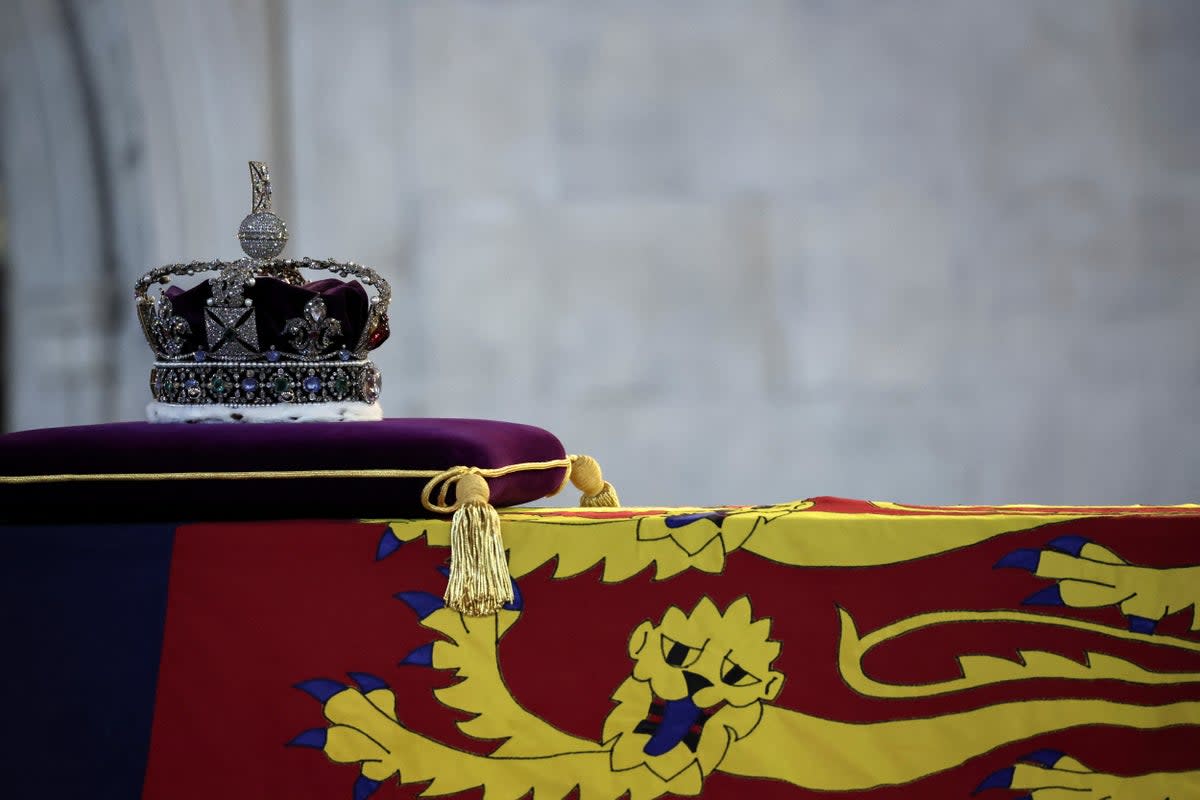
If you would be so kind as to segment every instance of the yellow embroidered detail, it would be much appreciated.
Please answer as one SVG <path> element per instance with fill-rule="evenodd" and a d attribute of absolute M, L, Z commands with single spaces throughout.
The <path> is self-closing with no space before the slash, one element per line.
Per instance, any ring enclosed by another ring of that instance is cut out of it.
<path fill-rule="evenodd" d="M 601 508 L 590 514 L 574 509 L 528 508 L 502 510 L 500 518 L 510 556 L 509 569 L 515 578 L 523 575 L 555 559 L 555 578 L 574 576 L 602 562 L 604 583 L 622 581 L 653 565 L 658 580 L 692 569 L 713 573 L 723 570 L 727 554 L 742 549 L 780 564 L 797 566 L 860 567 L 901 562 L 955 550 L 1009 533 L 1079 518 L 1087 514 L 999 514 L 907 515 L 834 513 L 813 510 L 813 500 L 771 506 L 717 509 L 692 508 L 654 509 L 624 508 L 609 518 Z M 431 546 L 449 546 L 449 524 L 443 520 L 385 520 L 399 541 L 410 541 L 423 537 Z M 673 527 L 672 519 L 697 515 L 695 521 Z"/>

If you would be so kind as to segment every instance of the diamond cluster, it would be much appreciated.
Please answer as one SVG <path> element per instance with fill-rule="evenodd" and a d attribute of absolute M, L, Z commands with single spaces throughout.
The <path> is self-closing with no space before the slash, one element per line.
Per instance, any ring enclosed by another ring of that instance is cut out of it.
<path fill-rule="evenodd" d="M 273 258 L 282 251 L 288 239 L 288 231 L 282 219 L 270 212 L 260 212 L 246 216 L 239 227 L 238 237 L 245 252 L 253 258 Z"/>

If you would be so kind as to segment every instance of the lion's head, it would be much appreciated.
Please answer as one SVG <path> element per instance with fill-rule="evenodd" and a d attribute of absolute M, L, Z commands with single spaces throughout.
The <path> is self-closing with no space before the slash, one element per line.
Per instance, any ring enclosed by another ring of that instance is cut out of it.
<path fill-rule="evenodd" d="M 721 761 L 731 740 L 747 736 L 759 722 L 762 703 L 774 700 L 782 687 L 783 675 L 769 668 L 781 649 L 779 643 L 770 639 L 770 619 L 752 620 L 750 600 L 743 595 L 722 612 L 705 596 L 689 614 L 672 605 L 657 624 L 647 620 L 636 627 L 629 641 L 629 653 L 635 664 L 631 675 L 613 695 L 619 706 L 606 719 L 604 738 L 613 745 L 613 769 L 629 769 L 643 763 L 666 781 L 693 767 L 695 781 L 712 772 Z"/>

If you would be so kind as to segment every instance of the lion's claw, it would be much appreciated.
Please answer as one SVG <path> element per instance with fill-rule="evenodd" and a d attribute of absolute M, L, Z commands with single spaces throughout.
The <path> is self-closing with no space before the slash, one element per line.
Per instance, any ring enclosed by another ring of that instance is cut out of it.
<path fill-rule="evenodd" d="M 327 730 L 323 728 L 304 730 L 288 742 L 286 746 L 303 747 L 320 750 L 324 749 L 327 739 Z"/>
<path fill-rule="evenodd" d="M 399 663 L 401 665 L 432 666 L 432 661 L 433 643 L 426 643 L 409 652 Z"/>
<path fill-rule="evenodd" d="M 1045 587 L 1024 599 L 1021 604 L 1025 605 L 1060 606 L 1065 605 L 1061 592 L 1061 587 L 1057 584 Z"/>
<path fill-rule="evenodd" d="M 994 568 L 1016 568 L 1055 582 L 1023 600 L 1023 605 L 1081 608 L 1116 607 L 1125 615 L 1129 631 L 1146 635 L 1154 634 L 1160 619 L 1188 608 L 1193 608 L 1192 630 L 1200 630 L 1200 598 L 1196 588 L 1200 583 L 1200 565 L 1161 568 L 1131 564 L 1111 549 L 1083 536 L 1065 535 L 1050 540 L 1043 549 L 1021 548 L 1006 554 L 995 563 Z"/>
<path fill-rule="evenodd" d="M 1008 789 L 1025 792 L 1022 798 L 1036 798 L 1044 795 L 1065 796 L 1102 797 L 1111 800 L 1157 800 L 1161 798 L 1173 798 L 1196 797 L 1195 791 L 1200 785 L 1200 773 L 1192 772 L 1152 773 L 1129 776 L 1097 772 L 1061 751 L 1052 749 L 1042 749 L 1021 757 L 1015 765 L 991 773 L 975 790 L 976 794 L 989 789 Z"/>
<path fill-rule="evenodd" d="M 389 527 L 384 532 L 377 545 L 375 557 L 376 562 L 382 560 L 393 554 L 400 549 L 403 543 Z"/>
<path fill-rule="evenodd" d="M 324 703 L 334 696 L 347 688 L 345 684 L 325 678 L 309 679 L 296 684 L 294 688 L 299 689 L 320 702 Z"/>
<path fill-rule="evenodd" d="M 1056 551 L 1077 557 L 1079 557 L 1084 547 L 1092 542 L 1091 540 L 1085 537 L 1074 535 L 1059 536 L 1047 543 L 1047 547 Z"/>
<path fill-rule="evenodd" d="M 394 598 L 400 600 L 416 613 L 419 619 L 423 620 L 432 613 L 445 607 L 443 599 L 431 593 L 422 591 L 406 591 L 395 594 Z"/>
<path fill-rule="evenodd" d="M 664 521 L 666 527 L 670 529 L 677 529 L 701 520 L 708 520 L 713 522 L 717 527 L 721 527 L 724 520 L 730 513 L 726 511 L 708 511 L 704 512 L 667 516 Z"/>
<path fill-rule="evenodd" d="M 994 788 L 1010 788 L 1015 771 L 1015 767 L 1007 767 L 995 771 L 987 776 L 983 780 L 975 789 L 971 795 L 976 795 L 986 790 Z"/>
<path fill-rule="evenodd" d="M 365 800 L 375 793 L 384 782 L 370 779 L 364 775 L 360 775 L 356 780 L 353 787 L 353 800 Z"/>
<path fill-rule="evenodd" d="M 1056 764 L 1064 757 L 1065 753 L 1062 751 L 1051 749 L 1041 749 L 1020 757 L 1020 761 L 1031 763 L 1035 763 L 1047 768 L 1052 768 Z"/>
<path fill-rule="evenodd" d="M 996 562 L 992 569 L 1009 568 L 1023 569 L 1030 572 L 1035 572 L 1040 561 L 1041 551 L 1029 548 L 1022 548 L 1009 553 Z"/>
<path fill-rule="evenodd" d="M 381 689 L 388 689 L 389 685 L 382 679 L 368 673 L 358 672 L 349 672 L 347 674 L 355 683 L 364 694 L 373 691 Z"/>
<path fill-rule="evenodd" d="M 518 585 L 514 579 L 512 582 L 513 595 L 514 599 L 509 603 L 506 604 L 502 607 L 507 610 L 516 611 L 522 611 L 524 606 L 523 596 Z"/>

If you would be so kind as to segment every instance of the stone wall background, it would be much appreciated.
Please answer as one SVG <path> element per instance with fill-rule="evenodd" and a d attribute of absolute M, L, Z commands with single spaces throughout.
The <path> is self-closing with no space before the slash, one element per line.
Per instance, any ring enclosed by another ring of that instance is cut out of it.
<path fill-rule="evenodd" d="M 234 231 L 248 204 L 247 159 L 269 160 L 294 255 L 336 256 L 380 267 L 394 285 L 393 340 L 379 352 L 388 415 L 480 416 L 530 422 L 554 430 L 572 451 L 596 454 L 628 504 L 752 503 L 828 494 L 917 502 L 1178 503 L 1200 497 L 1200 6 L 1188 0 L 793 2 L 786 0 L 424 1 L 182 0 L 0 0 L 0 171 L 8 217 L 9 305 L 4 310 L 8 429 L 140 418 L 149 362 L 128 298 L 135 277 L 158 263 L 238 254 Z"/>

